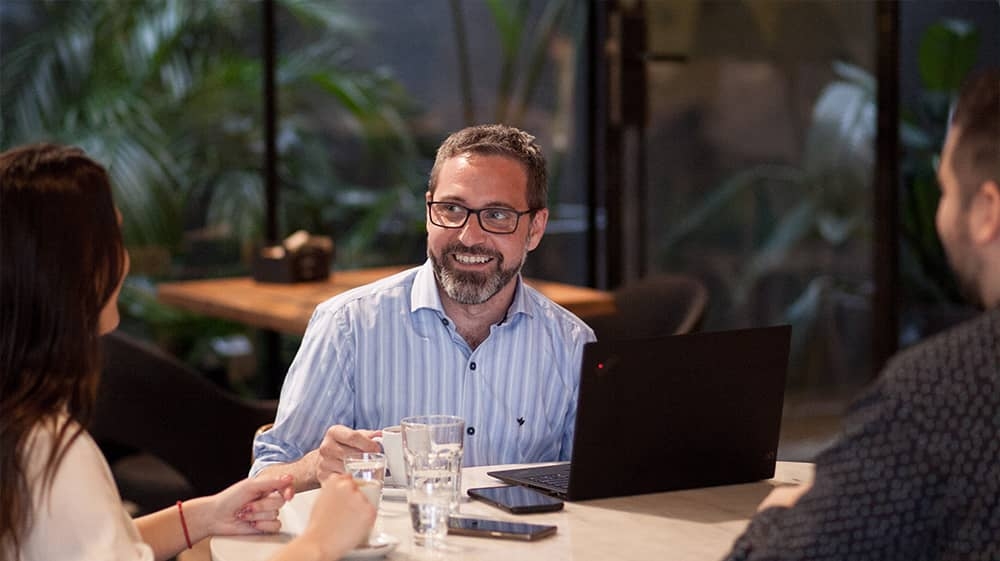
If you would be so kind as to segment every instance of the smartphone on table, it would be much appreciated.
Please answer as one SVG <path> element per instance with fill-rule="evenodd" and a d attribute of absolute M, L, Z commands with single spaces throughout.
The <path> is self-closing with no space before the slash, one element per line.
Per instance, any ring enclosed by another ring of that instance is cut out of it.
<path fill-rule="evenodd" d="M 487 487 L 468 489 L 468 496 L 480 500 L 513 514 L 521 514 L 547 512 L 561 510 L 564 505 L 562 501 L 526 487 L 514 485 Z"/>
<path fill-rule="evenodd" d="M 534 541 L 554 534 L 558 528 L 553 525 L 545 525 L 456 516 L 450 516 L 448 523 L 448 534 L 481 537 L 487 537 L 528 541 Z"/>

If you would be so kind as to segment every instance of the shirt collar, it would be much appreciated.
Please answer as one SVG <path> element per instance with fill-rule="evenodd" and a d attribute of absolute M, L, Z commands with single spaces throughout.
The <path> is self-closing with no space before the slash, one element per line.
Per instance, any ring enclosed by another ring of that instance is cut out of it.
<path fill-rule="evenodd" d="M 410 311 L 414 312 L 422 308 L 426 308 L 434 310 L 444 314 L 444 312 L 439 293 L 437 289 L 437 285 L 430 259 L 427 259 L 423 265 L 419 267 L 413 281 L 411 292 L 411 304 Z"/>

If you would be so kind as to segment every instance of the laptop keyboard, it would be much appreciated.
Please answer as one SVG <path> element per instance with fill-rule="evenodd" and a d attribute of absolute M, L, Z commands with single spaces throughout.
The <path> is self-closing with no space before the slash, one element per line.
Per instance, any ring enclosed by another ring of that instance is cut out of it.
<path fill-rule="evenodd" d="M 540 474 L 527 477 L 528 480 L 534 483 L 552 488 L 560 489 L 564 490 L 568 488 L 569 478 L 569 474 L 568 470 L 567 470 L 557 472 Z"/>

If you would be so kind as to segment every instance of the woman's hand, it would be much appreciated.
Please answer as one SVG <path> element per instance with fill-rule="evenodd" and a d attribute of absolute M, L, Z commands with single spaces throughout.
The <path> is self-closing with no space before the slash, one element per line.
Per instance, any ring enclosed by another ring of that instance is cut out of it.
<path fill-rule="evenodd" d="M 323 480 L 313 507 L 307 527 L 302 534 L 291 541 L 274 556 L 270 561 L 328 561 L 340 558 L 355 547 L 366 538 L 374 523 L 376 513 L 374 508 L 359 490 L 349 475 L 332 475 Z"/>
<path fill-rule="evenodd" d="M 324 480 L 313 508 L 308 525 L 299 539 L 309 543 L 323 551 L 323 559 L 338 559 L 364 540 L 373 527 L 376 515 L 375 509 L 360 491 L 349 475 L 331 475 Z"/>
<path fill-rule="evenodd" d="M 275 478 L 266 476 L 241 481 L 208 498 L 211 506 L 207 510 L 209 535 L 221 535 L 267 533 L 277 532 L 281 526 L 278 516 L 279 509 L 294 496 L 293 480 L 291 474 Z"/>

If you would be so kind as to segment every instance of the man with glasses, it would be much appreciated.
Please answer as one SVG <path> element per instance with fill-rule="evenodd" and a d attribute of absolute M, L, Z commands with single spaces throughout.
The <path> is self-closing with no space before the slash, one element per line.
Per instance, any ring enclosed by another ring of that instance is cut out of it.
<path fill-rule="evenodd" d="M 455 132 L 439 147 L 427 190 L 428 261 L 421 266 L 334 297 L 317 307 L 283 386 L 275 426 L 255 439 L 253 473 L 293 473 L 298 488 L 308 488 L 330 473 L 343 471 L 342 456 L 354 451 L 379 451 L 379 444 L 371 439 L 378 429 L 396 424 L 405 416 L 417 414 L 453 414 L 466 419 L 465 466 L 568 460 L 572 443 L 582 346 L 596 337 L 585 323 L 522 282 L 520 273 L 528 253 L 538 246 L 548 221 L 546 161 L 531 135 L 505 125 L 482 125 Z"/>

